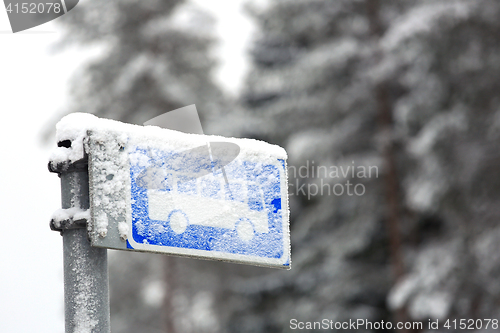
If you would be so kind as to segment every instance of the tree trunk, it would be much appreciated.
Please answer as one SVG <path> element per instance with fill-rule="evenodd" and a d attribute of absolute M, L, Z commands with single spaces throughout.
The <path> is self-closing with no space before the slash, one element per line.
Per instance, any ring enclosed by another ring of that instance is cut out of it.
<path fill-rule="evenodd" d="M 396 154 L 393 139 L 393 129 L 392 106 L 390 98 L 390 88 L 386 82 L 377 83 L 374 93 L 378 115 L 378 120 L 379 130 L 383 140 L 382 155 L 384 161 L 385 171 L 385 175 L 384 180 L 385 184 L 386 227 L 388 234 L 390 247 L 389 247 L 394 280 L 396 283 L 402 278 L 405 272 L 402 251 L 402 246 L 400 230 L 400 223 L 401 219 L 399 207 L 400 203 L 399 180 L 396 159 Z M 379 40 L 383 33 L 383 27 L 380 18 L 380 4 L 379 0 L 366 0 L 366 8 L 372 39 L 377 46 Z M 404 322 L 409 320 L 405 306 L 394 313 L 394 320 L 398 322 Z M 375 52 L 376 61 L 380 61 L 384 55 L 380 49 Z M 400 332 L 408 332 L 411 330 L 401 329 Z"/>
<path fill-rule="evenodd" d="M 172 302 L 175 290 L 175 258 L 168 256 L 164 260 L 164 281 L 166 292 L 164 297 L 163 306 L 163 310 L 165 331 L 168 333 L 174 333 L 176 332 L 174 320 L 174 307 Z"/>

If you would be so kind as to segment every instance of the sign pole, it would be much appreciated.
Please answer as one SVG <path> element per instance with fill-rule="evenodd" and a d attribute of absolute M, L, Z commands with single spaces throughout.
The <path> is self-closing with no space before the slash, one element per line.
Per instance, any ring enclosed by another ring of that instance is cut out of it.
<path fill-rule="evenodd" d="M 65 333 L 83 332 L 88 333 L 110 333 L 109 291 L 107 259 L 107 249 L 91 247 L 88 237 L 86 221 L 74 221 L 72 217 L 64 223 L 58 223 L 56 228 L 54 221 L 51 221 L 51 228 L 61 232 L 63 239 L 64 283 L 65 325 Z M 50 171 L 58 173 L 61 179 L 61 196 L 63 209 L 76 208 L 86 211 L 89 207 L 89 193 L 88 164 L 85 159 L 81 164 L 76 163 L 64 168 L 53 168 L 49 165 Z"/>

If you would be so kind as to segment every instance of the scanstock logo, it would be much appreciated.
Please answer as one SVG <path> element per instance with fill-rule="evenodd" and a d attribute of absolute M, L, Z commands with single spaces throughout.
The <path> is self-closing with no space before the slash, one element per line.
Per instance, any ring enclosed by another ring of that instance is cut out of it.
<path fill-rule="evenodd" d="M 51 21 L 65 14 L 75 7 L 80 0 L 62 0 L 58 1 L 50 0 L 4 0 L 5 6 L 13 33 L 20 32 Z"/>

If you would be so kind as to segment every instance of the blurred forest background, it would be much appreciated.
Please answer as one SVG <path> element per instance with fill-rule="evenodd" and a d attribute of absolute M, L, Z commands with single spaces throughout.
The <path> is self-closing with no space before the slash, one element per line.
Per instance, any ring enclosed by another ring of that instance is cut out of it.
<path fill-rule="evenodd" d="M 287 271 L 171 257 L 109 251 L 112 331 L 116 333 L 157 332 L 290 332 L 290 318 L 305 321 L 364 319 L 375 321 L 413 321 L 500 318 L 500 109 L 500 2 L 496 0 L 270 0 L 266 7 L 246 6 L 258 28 L 249 50 L 253 62 L 240 96 L 231 99 L 214 82 L 212 74 L 217 62 L 210 52 L 217 38 L 210 30 L 212 18 L 201 10 L 190 10 L 187 21 L 178 19 L 185 0 L 86 0 L 60 20 L 67 32 L 65 44 L 106 45 L 104 55 L 93 60 L 74 80 L 73 101 L 67 112 L 89 112 L 104 117 L 140 124 L 164 112 L 196 103 L 206 133 L 262 139 L 285 147 L 289 155 L 289 166 L 350 166 L 377 167 L 378 173 L 368 177 L 334 177 L 309 173 L 307 177 L 290 174 L 292 270 Z M 310 189 L 347 183 L 364 185 L 364 195 L 313 193 Z"/>

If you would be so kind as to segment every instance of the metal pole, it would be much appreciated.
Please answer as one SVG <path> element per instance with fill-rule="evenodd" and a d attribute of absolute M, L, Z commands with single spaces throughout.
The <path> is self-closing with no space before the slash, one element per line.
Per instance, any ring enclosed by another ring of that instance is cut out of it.
<path fill-rule="evenodd" d="M 107 250 L 105 249 L 91 247 L 87 235 L 86 227 L 62 230 L 63 240 L 65 323 L 65 333 L 110 333 L 109 293 L 107 258 Z M 82 209 L 89 209 L 89 190 L 88 171 L 86 167 L 84 170 L 73 170 L 60 173 L 61 181 L 61 188 L 62 208 L 78 207 Z"/>

